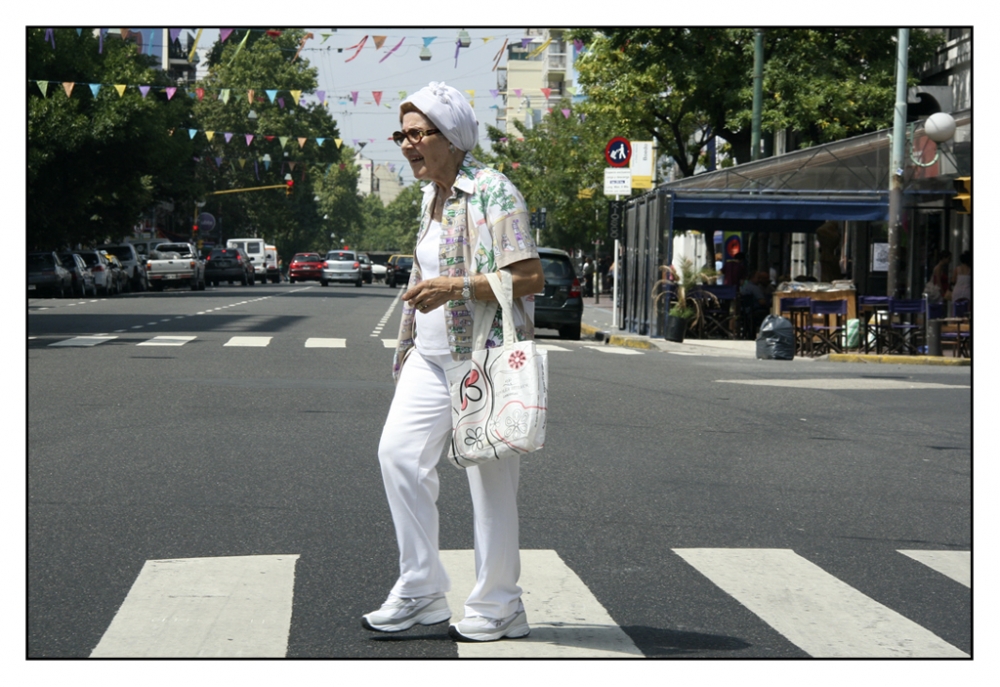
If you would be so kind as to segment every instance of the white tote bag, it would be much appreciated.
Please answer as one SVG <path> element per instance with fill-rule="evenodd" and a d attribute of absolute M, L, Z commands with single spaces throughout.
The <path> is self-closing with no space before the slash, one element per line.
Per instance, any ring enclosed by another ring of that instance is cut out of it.
<path fill-rule="evenodd" d="M 513 315 L 512 281 L 509 272 L 485 274 L 503 312 L 504 346 L 487 349 L 485 345 L 498 305 L 491 302 L 476 303 L 472 359 L 462 375 L 451 384 L 453 431 L 448 457 L 458 467 L 470 467 L 481 463 L 540 450 L 544 445 L 546 422 L 548 375 L 547 352 L 537 350 L 534 341 L 517 341 Z"/>

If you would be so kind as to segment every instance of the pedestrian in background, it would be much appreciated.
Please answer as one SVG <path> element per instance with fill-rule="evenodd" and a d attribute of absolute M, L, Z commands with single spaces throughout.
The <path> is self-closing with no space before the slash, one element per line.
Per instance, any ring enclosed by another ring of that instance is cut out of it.
<path fill-rule="evenodd" d="M 959 263 L 956 267 L 953 273 L 952 280 L 953 285 L 952 292 L 952 303 L 956 302 L 960 300 L 968 299 L 971 306 L 972 288 L 971 274 L 972 272 L 972 259 L 970 250 L 965 250 L 959 257 Z"/>
<path fill-rule="evenodd" d="M 592 260 L 588 257 L 586 257 L 583 267 L 584 283 L 584 297 L 593 297 L 593 283 L 594 265 Z"/>
<path fill-rule="evenodd" d="M 744 252 L 739 252 L 732 258 L 727 260 L 723 267 L 723 274 L 724 284 L 740 287 L 746 277 L 746 267 L 744 261 Z"/>
<path fill-rule="evenodd" d="M 496 300 L 484 273 L 503 270 L 512 274 L 514 311 L 497 313 L 487 347 L 503 346 L 502 317 L 513 317 L 519 340 L 533 338 L 533 295 L 545 287 L 542 265 L 529 229 L 529 215 L 522 195 L 505 176 L 474 159 L 469 152 L 478 142 L 478 123 L 471 105 L 457 89 L 435 81 L 400 103 L 401 130 L 393 134 L 417 179 L 431 182 L 424 187 L 418 235 L 393 366 L 396 389 L 381 436 L 378 455 L 399 549 L 399 576 L 382 607 L 362 617 L 362 626 L 371 631 L 392 632 L 449 621 L 451 614 L 445 595 L 451 583 L 439 557 L 437 501 L 439 482 L 436 466 L 449 442 L 452 431 L 451 382 L 457 382 L 468 367 L 472 351 L 474 300 Z M 521 598 L 517 503 L 520 458 L 510 457 L 466 469 L 473 504 L 476 583 L 465 603 L 465 618 L 448 629 L 456 641 L 489 641 L 526 636 L 530 630 Z"/>

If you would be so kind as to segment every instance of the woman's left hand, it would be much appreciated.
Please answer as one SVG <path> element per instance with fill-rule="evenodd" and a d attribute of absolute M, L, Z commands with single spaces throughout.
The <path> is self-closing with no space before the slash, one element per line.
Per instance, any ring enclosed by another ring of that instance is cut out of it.
<path fill-rule="evenodd" d="M 436 277 L 432 279 L 420 282 L 403 294 L 402 298 L 409 305 L 422 312 L 429 312 L 443 305 L 456 297 L 455 287 L 457 283 L 460 293 L 462 278 Z"/>

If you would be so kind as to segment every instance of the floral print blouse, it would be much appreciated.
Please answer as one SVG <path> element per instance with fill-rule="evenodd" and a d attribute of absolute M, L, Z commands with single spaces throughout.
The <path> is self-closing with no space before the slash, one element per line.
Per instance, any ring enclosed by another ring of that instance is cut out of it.
<path fill-rule="evenodd" d="M 439 268 L 441 276 L 455 277 L 495 271 L 526 259 L 538 258 L 538 252 L 530 231 L 528 210 L 522 195 L 503 174 L 482 164 L 467 153 L 443 209 Z M 473 330 L 473 309 L 471 301 L 451 300 L 443 308 L 453 360 L 471 359 Z M 397 380 L 407 353 L 414 344 L 415 309 L 404 304 L 393 368 L 393 378 Z M 515 300 L 514 317 L 518 340 L 533 339 L 534 297 L 530 295 Z M 429 227 L 435 192 L 435 183 L 424 186 L 418 243 Z M 486 346 L 490 348 L 503 345 L 502 311 L 498 310 Z M 408 287 L 412 289 L 421 279 L 421 271 L 415 256 Z"/>

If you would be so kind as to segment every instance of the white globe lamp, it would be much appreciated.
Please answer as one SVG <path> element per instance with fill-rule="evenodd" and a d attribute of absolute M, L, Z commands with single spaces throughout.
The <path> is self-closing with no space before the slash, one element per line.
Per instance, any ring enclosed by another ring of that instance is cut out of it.
<path fill-rule="evenodd" d="M 939 112 L 928 117 L 924 124 L 924 133 L 932 140 L 936 143 L 941 143 L 951 139 L 955 133 L 956 125 L 954 118 L 949 113 Z"/>

